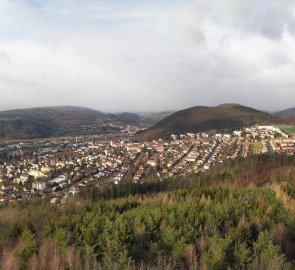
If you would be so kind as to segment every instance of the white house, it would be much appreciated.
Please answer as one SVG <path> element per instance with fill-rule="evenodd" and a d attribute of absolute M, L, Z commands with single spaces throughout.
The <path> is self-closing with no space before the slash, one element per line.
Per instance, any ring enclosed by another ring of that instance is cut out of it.
<path fill-rule="evenodd" d="M 45 190 L 46 188 L 46 182 L 40 181 L 36 182 L 33 182 L 32 187 L 34 189 L 41 190 Z"/>

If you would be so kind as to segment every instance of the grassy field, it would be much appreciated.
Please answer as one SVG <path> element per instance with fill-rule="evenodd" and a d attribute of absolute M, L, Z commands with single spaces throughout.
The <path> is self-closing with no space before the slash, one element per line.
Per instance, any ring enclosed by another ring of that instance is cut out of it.
<path fill-rule="evenodd" d="M 262 153 L 262 149 L 263 147 L 261 142 L 254 142 L 252 145 L 252 154 L 254 155 L 258 155 Z"/>
<path fill-rule="evenodd" d="M 295 126 L 293 125 L 278 125 L 277 127 L 281 129 L 283 131 L 290 135 L 295 136 Z"/>

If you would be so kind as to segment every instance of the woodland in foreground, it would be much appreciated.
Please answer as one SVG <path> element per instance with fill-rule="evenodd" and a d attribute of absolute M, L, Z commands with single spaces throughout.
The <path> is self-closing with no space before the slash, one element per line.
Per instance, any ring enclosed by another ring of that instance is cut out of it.
<path fill-rule="evenodd" d="M 78 196 L 69 200 L 65 205 L 53 206 L 44 201 L 24 202 L 0 208 L 0 265 L 5 269 L 115 269 L 294 269 L 295 249 L 295 178 L 294 157 L 278 156 L 269 157 L 261 156 L 238 161 L 229 161 L 215 168 L 210 172 L 185 178 L 176 178 L 160 182 L 152 181 L 142 184 L 126 184 L 99 189 L 94 187 L 83 190 Z"/>

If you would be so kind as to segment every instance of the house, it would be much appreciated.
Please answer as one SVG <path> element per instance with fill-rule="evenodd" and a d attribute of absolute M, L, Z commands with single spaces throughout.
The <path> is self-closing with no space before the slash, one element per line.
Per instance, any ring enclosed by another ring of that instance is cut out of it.
<path fill-rule="evenodd" d="M 195 162 L 196 160 L 196 156 L 188 156 L 184 159 L 188 162 Z"/>
<path fill-rule="evenodd" d="M 67 177 L 63 175 L 62 175 L 58 176 L 59 177 L 53 179 L 47 182 L 50 184 L 59 184 L 67 181 Z"/>
<path fill-rule="evenodd" d="M 20 178 L 15 178 L 14 180 L 13 178 L 13 183 L 17 184 L 21 184 L 21 182 Z"/>
<path fill-rule="evenodd" d="M 228 139 L 232 138 L 231 137 L 231 135 L 229 134 L 223 134 L 223 138 Z"/>
<path fill-rule="evenodd" d="M 173 140 L 177 140 L 178 136 L 174 134 L 171 134 L 171 139 Z"/>
<path fill-rule="evenodd" d="M 23 185 L 24 184 L 29 180 L 29 174 L 25 173 L 23 174 L 21 174 L 20 177 L 20 181 Z"/>
<path fill-rule="evenodd" d="M 209 170 L 211 168 L 207 165 L 204 165 L 203 169 L 204 167 L 204 170 Z"/>
<path fill-rule="evenodd" d="M 33 178 L 43 177 L 44 175 L 44 173 L 43 173 L 38 170 L 30 170 L 28 173 L 29 175 L 35 177 Z"/>
<path fill-rule="evenodd" d="M 258 126 L 258 129 L 261 130 L 274 131 L 275 129 L 275 127 L 270 125 L 270 126 L 265 125 L 263 126 Z"/>
<path fill-rule="evenodd" d="M 58 199 L 56 198 L 52 198 L 50 202 L 52 204 L 57 204 Z"/>
<path fill-rule="evenodd" d="M 32 187 L 34 189 L 41 190 L 41 191 L 46 189 L 46 182 L 40 181 L 36 181 L 38 182 L 33 182 Z"/>
<path fill-rule="evenodd" d="M 242 131 L 238 130 L 234 130 L 236 131 L 233 131 L 233 135 L 236 136 L 241 137 L 242 135 Z"/>
<path fill-rule="evenodd" d="M 157 165 L 157 161 L 153 159 L 151 159 L 147 161 L 147 165 L 154 167 L 158 166 Z"/>
<path fill-rule="evenodd" d="M 197 136 L 193 133 L 187 133 L 187 136 L 191 138 L 195 138 Z"/>
<path fill-rule="evenodd" d="M 41 167 L 41 172 L 44 173 L 48 173 L 52 170 L 48 167 Z"/>

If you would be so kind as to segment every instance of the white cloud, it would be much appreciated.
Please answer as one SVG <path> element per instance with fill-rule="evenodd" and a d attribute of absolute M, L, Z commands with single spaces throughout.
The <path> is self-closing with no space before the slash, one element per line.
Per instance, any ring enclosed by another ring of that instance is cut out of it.
<path fill-rule="evenodd" d="M 0 62 L 8 64 L 12 61 L 11 60 L 10 55 L 5 51 L 1 50 L 0 53 Z"/>
<path fill-rule="evenodd" d="M 190 28 L 192 35 L 207 36 L 211 34 L 210 32 L 204 33 L 210 25 L 218 26 L 219 30 L 222 29 L 222 33 L 214 33 L 222 38 L 226 38 L 231 32 L 227 30 L 233 30 L 247 34 L 259 34 L 269 38 L 280 38 L 286 28 L 294 34 L 295 28 L 295 18 L 294 14 L 295 8 L 295 3 L 291 0 L 262 0 L 258 1 L 254 0 L 222 0 L 218 1 L 210 0 L 196 0 L 194 5 L 189 5 L 182 10 L 179 17 L 180 24 Z"/>
<path fill-rule="evenodd" d="M 64 104 L 84 105 L 107 111 L 134 110 L 155 110 L 181 108 L 201 104 L 211 105 L 226 102 L 237 102 L 265 109 L 276 109 L 286 106 L 293 106 L 295 81 L 293 74 L 295 70 L 295 51 L 293 3 L 287 0 L 275 1 L 264 0 L 260 1 L 224 0 L 201 0 L 190 2 L 183 6 L 172 1 L 163 1 L 161 5 L 158 1 L 123 1 L 118 4 L 113 1 L 44 0 L 16 1 L 0 0 L 0 13 L 1 17 L 0 38 L 0 108 L 9 108 Z"/>

